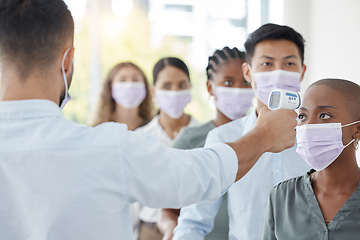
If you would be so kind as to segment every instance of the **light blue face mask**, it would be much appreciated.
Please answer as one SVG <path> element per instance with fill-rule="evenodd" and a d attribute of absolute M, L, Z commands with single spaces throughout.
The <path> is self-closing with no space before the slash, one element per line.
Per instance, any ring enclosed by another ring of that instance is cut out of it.
<path fill-rule="evenodd" d="M 68 102 L 71 100 L 70 94 L 68 92 L 68 85 L 65 72 L 64 68 L 64 64 L 66 57 L 68 53 L 71 49 L 72 48 L 68 48 L 64 54 L 62 61 L 62 67 L 61 65 L 62 71 L 65 87 L 65 95 L 63 101 L 61 103 L 60 108 L 63 109 L 67 103 Z"/>

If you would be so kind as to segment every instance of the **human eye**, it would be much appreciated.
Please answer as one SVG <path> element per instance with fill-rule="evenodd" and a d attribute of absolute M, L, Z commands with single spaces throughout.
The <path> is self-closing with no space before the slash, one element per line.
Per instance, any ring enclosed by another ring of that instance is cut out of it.
<path fill-rule="evenodd" d="M 139 77 L 134 77 L 133 80 L 133 82 L 140 82 L 143 80 Z"/>
<path fill-rule="evenodd" d="M 187 86 L 186 82 L 181 82 L 179 86 L 181 90 L 182 89 L 186 89 L 187 87 Z"/>
<path fill-rule="evenodd" d="M 306 119 L 306 114 L 304 113 L 299 113 L 298 118 L 300 121 L 300 122 L 304 122 Z"/>
<path fill-rule="evenodd" d="M 166 90 L 170 90 L 171 88 L 171 84 L 169 83 L 164 83 L 162 88 Z"/>
<path fill-rule="evenodd" d="M 325 113 L 321 113 L 319 116 L 320 119 L 322 119 L 326 120 L 331 118 L 332 116 L 329 114 Z"/>
<path fill-rule="evenodd" d="M 264 62 L 260 65 L 265 66 L 271 66 L 272 65 L 271 62 Z"/>
<path fill-rule="evenodd" d="M 234 84 L 235 83 L 231 80 L 225 80 L 224 83 L 224 85 L 228 87 L 232 87 Z"/>
<path fill-rule="evenodd" d="M 288 62 L 284 65 L 289 66 L 296 66 L 296 63 L 292 62 Z"/>

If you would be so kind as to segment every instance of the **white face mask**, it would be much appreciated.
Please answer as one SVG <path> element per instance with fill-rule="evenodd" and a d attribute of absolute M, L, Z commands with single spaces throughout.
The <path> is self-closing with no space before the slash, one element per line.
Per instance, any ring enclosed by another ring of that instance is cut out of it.
<path fill-rule="evenodd" d="M 267 104 L 271 91 L 275 89 L 283 89 L 298 92 L 300 91 L 300 85 L 301 73 L 297 72 L 287 71 L 279 69 L 278 70 L 263 72 L 258 72 L 254 73 L 250 65 L 249 66 L 250 71 L 253 75 L 256 85 L 256 89 L 255 91 L 258 98 L 265 104 Z"/>
<path fill-rule="evenodd" d="M 67 102 L 71 100 L 70 94 L 68 92 L 68 85 L 66 76 L 65 72 L 64 67 L 65 60 L 68 53 L 71 49 L 72 48 L 68 48 L 64 54 L 62 61 L 62 65 L 61 68 L 63 76 L 65 87 L 65 95 L 63 100 L 60 105 L 60 108 L 63 109 L 67 103 Z"/>
<path fill-rule="evenodd" d="M 161 111 L 163 111 L 172 118 L 174 119 L 178 119 L 182 116 L 184 112 L 184 108 L 191 102 L 191 93 L 190 89 L 185 89 L 187 90 L 180 90 L 176 91 L 170 90 L 156 90 L 156 99 Z"/>
<path fill-rule="evenodd" d="M 310 166 L 318 171 L 322 170 L 328 166 L 340 155 L 344 148 L 348 147 L 355 139 L 352 140 L 344 146 L 342 140 L 342 128 L 355 124 L 360 122 L 360 121 L 356 121 L 351 123 L 341 126 L 341 123 L 308 124 L 303 125 L 296 128 L 297 140 L 297 152 Z"/>
<path fill-rule="evenodd" d="M 216 98 L 216 105 L 219 111 L 227 117 L 232 120 L 239 118 L 245 115 L 246 113 L 252 105 L 252 100 L 254 96 L 254 91 L 250 88 L 242 88 L 224 87 L 216 86 L 212 83 L 213 92 Z"/>

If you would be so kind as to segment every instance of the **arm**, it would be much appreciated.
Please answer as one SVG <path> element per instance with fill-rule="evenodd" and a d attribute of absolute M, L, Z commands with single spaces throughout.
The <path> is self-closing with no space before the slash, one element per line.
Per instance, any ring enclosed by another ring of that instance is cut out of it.
<path fill-rule="evenodd" d="M 139 201 L 150 207 L 178 208 L 207 199 L 212 200 L 218 199 L 234 181 L 240 179 L 256 162 L 259 157 L 266 151 L 279 152 L 295 144 L 296 112 L 282 109 L 271 112 L 267 109 L 262 109 L 254 129 L 241 139 L 227 145 L 220 143 L 205 149 L 182 150 L 167 148 L 155 138 L 150 136 L 145 137 L 139 134 L 131 132 L 121 133 L 119 155 L 122 159 L 120 166 L 124 172 L 124 179 L 127 183 L 126 196 L 130 197 L 129 201 Z"/>
<path fill-rule="evenodd" d="M 297 123 L 296 119 L 297 115 L 294 111 L 290 110 L 281 109 L 274 111 L 270 111 L 266 106 L 259 111 L 259 115 L 254 128 L 248 134 L 234 142 L 227 144 L 232 147 L 236 153 L 238 160 L 238 169 L 236 179 L 236 181 L 245 175 L 257 161 L 264 152 L 280 152 L 295 145 L 295 138 L 296 134 L 295 129 Z"/>
<path fill-rule="evenodd" d="M 188 239 L 197 240 L 203 240 L 207 234 L 209 234 L 213 228 L 214 224 L 214 220 L 220 207 L 222 200 L 222 197 L 215 201 L 204 201 L 200 203 L 188 206 L 181 209 L 180 216 L 178 219 L 178 224 L 174 232 L 174 240 Z"/>
<path fill-rule="evenodd" d="M 158 227 L 160 231 L 164 236 L 163 235 L 163 240 L 169 240 L 173 239 L 173 232 L 177 224 L 178 217 L 180 213 L 180 209 L 162 209 L 161 211 L 160 218 L 157 223 Z"/>

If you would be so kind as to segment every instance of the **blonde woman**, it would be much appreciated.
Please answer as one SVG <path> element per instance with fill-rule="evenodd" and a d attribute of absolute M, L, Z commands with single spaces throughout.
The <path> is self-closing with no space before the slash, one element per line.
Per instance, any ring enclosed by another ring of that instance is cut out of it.
<path fill-rule="evenodd" d="M 109 72 L 102 85 L 99 103 L 95 112 L 91 125 L 95 126 L 104 122 L 112 121 L 126 124 L 129 130 L 134 130 L 139 127 L 146 125 L 154 116 L 153 105 L 148 82 L 144 73 L 138 66 L 130 62 L 123 62 L 114 66 Z"/>

